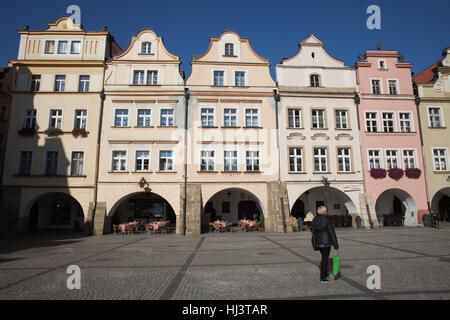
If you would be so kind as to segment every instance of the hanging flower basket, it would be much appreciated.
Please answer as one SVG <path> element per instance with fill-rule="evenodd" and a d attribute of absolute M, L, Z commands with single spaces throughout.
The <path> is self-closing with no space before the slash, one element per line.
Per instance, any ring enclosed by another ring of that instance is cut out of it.
<path fill-rule="evenodd" d="M 386 177 L 386 170 L 381 168 L 373 168 L 370 170 L 370 174 L 373 178 L 377 179 L 381 179 Z"/>
<path fill-rule="evenodd" d="M 25 137 L 30 137 L 35 136 L 37 132 L 35 128 L 22 128 L 22 129 L 18 131 L 18 134 Z"/>
<path fill-rule="evenodd" d="M 87 135 L 88 135 L 86 130 L 84 129 L 86 128 L 74 128 L 72 131 L 72 135 L 75 137 L 79 137 L 79 136 L 83 137 L 87 137 Z"/>
<path fill-rule="evenodd" d="M 397 181 L 401 179 L 403 177 L 404 173 L 402 169 L 397 168 L 393 168 L 388 171 L 388 176 Z"/>
<path fill-rule="evenodd" d="M 417 168 L 409 168 L 405 170 L 405 176 L 411 179 L 418 179 L 421 175 L 421 170 Z"/>
<path fill-rule="evenodd" d="M 44 132 L 47 136 L 52 137 L 58 136 L 63 134 L 63 131 L 61 129 L 57 128 L 49 128 Z"/>

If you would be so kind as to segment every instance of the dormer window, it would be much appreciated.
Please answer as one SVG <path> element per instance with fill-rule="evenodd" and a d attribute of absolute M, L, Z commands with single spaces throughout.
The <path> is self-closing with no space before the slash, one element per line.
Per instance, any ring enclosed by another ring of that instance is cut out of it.
<path fill-rule="evenodd" d="M 143 42 L 142 45 L 141 50 L 141 54 L 150 54 L 151 52 L 151 43 L 149 42 Z"/>
<path fill-rule="evenodd" d="M 313 87 L 319 87 L 320 85 L 320 76 L 318 75 L 311 75 L 310 78 L 310 86 Z"/>
<path fill-rule="evenodd" d="M 387 69 L 386 65 L 386 61 L 384 60 L 379 60 L 379 70 L 385 70 Z"/>
<path fill-rule="evenodd" d="M 225 56 L 234 56 L 234 44 L 230 43 L 226 43 L 225 46 Z"/>

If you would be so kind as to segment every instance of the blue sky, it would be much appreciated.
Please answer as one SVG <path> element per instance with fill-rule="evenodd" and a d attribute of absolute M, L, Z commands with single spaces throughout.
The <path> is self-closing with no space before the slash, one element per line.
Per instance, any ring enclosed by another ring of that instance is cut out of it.
<path fill-rule="evenodd" d="M 28 24 L 31 30 L 41 30 L 46 28 L 47 24 L 66 14 L 66 9 L 69 5 L 76 4 L 81 8 L 81 21 L 86 30 L 100 30 L 105 24 L 123 50 L 128 46 L 131 36 L 146 28 L 152 29 L 164 39 L 164 44 L 169 51 L 181 57 L 182 63 L 181 69 L 189 76 L 191 58 L 200 54 L 208 48 L 209 37 L 218 35 L 225 30 L 235 30 L 241 37 L 249 38 L 253 49 L 260 55 L 270 60 L 272 76 L 274 76 L 274 67 L 282 58 L 294 55 L 297 51 L 297 44 L 312 32 L 325 43 L 326 50 L 334 57 L 344 61 L 346 65 L 353 66 L 359 54 L 366 49 L 375 49 L 378 41 L 384 49 L 395 49 L 405 56 L 405 60 L 414 64 L 413 70 L 417 73 L 441 58 L 441 50 L 450 45 L 450 39 L 445 37 L 449 29 L 450 0 L 430 0 L 426 1 L 406 0 L 375 1 L 357 0 L 332 1 L 328 0 L 264 1 L 243 0 L 177 1 L 128 0 L 120 2 L 114 1 L 73 0 L 69 1 L 22 0 L 22 1 L 2 1 L 1 7 L 2 17 L 0 21 L 2 50 L 0 52 L 0 66 L 6 66 L 9 60 L 17 57 L 19 38 L 16 31 Z M 368 30 L 365 22 L 369 16 L 365 11 L 370 4 L 377 4 L 381 9 L 381 30 Z"/>

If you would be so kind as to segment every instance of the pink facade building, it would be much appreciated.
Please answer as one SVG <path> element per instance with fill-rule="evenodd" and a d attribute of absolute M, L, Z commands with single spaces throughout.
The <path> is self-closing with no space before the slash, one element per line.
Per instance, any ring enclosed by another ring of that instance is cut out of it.
<path fill-rule="evenodd" d="M 427 198 L 419 123 L 413 90 L 411 75 L 412 64 L 403 62 L 403 57 L 395 50 L 381 50 L 379 45 L 379 50 L 367 50 L 355 65 L 358 90 L 360 101 L 358 108 L 361 137 L 361 148 L 363 163 L 363 172 L 366 194 L 366 200 L 369 210 L 383 216 L 385 221 L 402 221 L 405 225 L 414 226 L 422 223 L 422 216 L 427 211 Z"/>

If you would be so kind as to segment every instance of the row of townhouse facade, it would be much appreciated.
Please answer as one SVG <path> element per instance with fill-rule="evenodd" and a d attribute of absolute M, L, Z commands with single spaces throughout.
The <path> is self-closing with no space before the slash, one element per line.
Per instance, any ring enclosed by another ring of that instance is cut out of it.
<path fill-rule="evenodd" d="M 363 228 L 378 228 L 377 214 L 402 216 L 405 225 L 422 225 L 422 215 L 430 210 L 448 212 L 448 132 L 440 126 L 441 143 L 430 148 L 421 134 L 425 125 L 420 119 L 430 117 L 435 108 L 422 98 L 418 99 L 414 91 L 409 62 L 405 63 L 396 50 L 367 50 L 352 69 L 325 52 L 323 42 L 312 34 L 300 42 L 298 54 L 283 60 L 275 66 L 277 83 L 271 78 L 269 61 L 254 52 L 248 41 L 231 30 L 211 39 L 207 50 L 191 60 L 192 71 L 187 81 L 180 69 L 181 59 L 166 49 L 160 36 L 147 29 L 134 36 L 125 50 L 120 48 L 108 31 L 87 31 L 64 16 L 42 31 L 21 30 L 18 58 L 10 62 L 13 73 L 12 104 L 2 190 L 0 229 L 22 233 L 49 228 L 77 229 L 96 234 L 110 233 L 114 224 L 134 220 L 169 220 L 177 234 L 198 234 L 207 230 L 209 222 L 218 219 L 235 222 L 244 218 L 263 220 L 266 230 L 273 232 L 292 231 L 293 217 L 299 218 L 325 204 L 331 215 L 361 217 Z M 441 87 L 435 105 L 439 104 L 441 120 L 448 108 L 449 83 L 447 54 L 439 65 Z M 432 95 L 427 83 L 419 84 L 418 95 Z M 437 176 L 436 185 L 427 187 L 424 173 Z M 431 137 L 433 127 L 428 125 Z"/>

